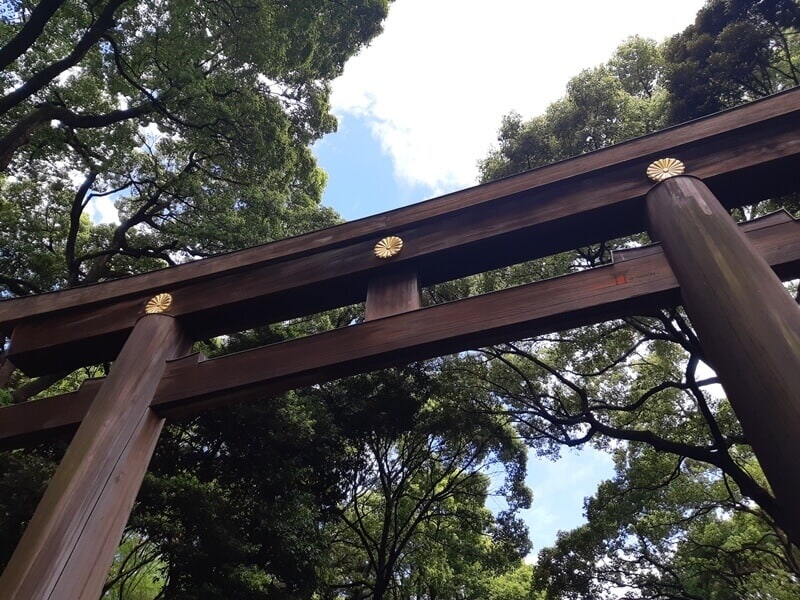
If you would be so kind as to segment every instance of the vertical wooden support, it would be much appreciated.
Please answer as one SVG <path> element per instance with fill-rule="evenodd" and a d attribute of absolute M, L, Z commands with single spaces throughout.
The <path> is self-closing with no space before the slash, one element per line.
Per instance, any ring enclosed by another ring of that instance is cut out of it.
<path fill-rule="evenodd" d="M 800 489 L 800 320 L 800 309 L 762 257 L 756 251 L 709 189 L 699 179 L 683 176 L 665 180 L 647 194 L 647 213 L 652 236 L 659 241 L 680 285 L 683 303 L 710 363 L 719 376 L 746 436 L 755 452 L 796 539 L 800 534 L 800 513 L 797 509 L 797 494 Z"/>
<path fill-rule="evenodd" d="M 414 310 L 421 308 L 420 294 L 416 270 L 407 267 L 389 271 L 373 278 L 369 283 L 367 294 L 365 317 L 367 321 Z"/>
<path fill-rule="evenodd" d="M 15 367 L 11 361 L 7 358 L 0 363 L 0 388 L 5 387 L 10 379 L 15 369 Z"/>
<path fill-rule="evenodd" d="M 95 600 L 99 597 L 116 549 L 163 424 L 149 406 L 165 367 L 165 361 L 186 352 L 189 346 L 174 318 L 166 315 L 146 315 L 138 321 L 70 444 L 18 546 L 0 580 L 0 599 Z"/>

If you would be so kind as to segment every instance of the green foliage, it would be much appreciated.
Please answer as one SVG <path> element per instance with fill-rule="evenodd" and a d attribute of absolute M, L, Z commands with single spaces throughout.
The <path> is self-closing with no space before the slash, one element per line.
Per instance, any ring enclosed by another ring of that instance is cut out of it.
<path fill-rule="evenodd" d="M 544 596 L 532 589 L 532 584 L 534 573 L 534 566 L 526 564 L 520 566 L 515 569 L 502 574 L 490 580 L 488 587 L 488 593 L 486 597 L 489 600 L 544 600 Z"/>
<path fill-rule="evenodd" d="M 379 31 L 389 0 L 316 1 L 285 4 L 240 1 L 212 3 L 189 0 L 110 0 L 95 3 L 56 0 L 55 9 L 39 35 L 23 26 L 31 16 L 26 3 L 8 5 L 0 20 L 0 45 L 21 45 L 19 57 L 3 56 L 4 95 L 0 99 L 0 171 L 7 175 L 0 183 L 0 238 L 6 250 L 0 255 L 0 293 L 19 295 L 133 274 L 192 258 L 242 248 L 325 226 L 337 221 L 334 212 L 318 207 L 325 178 L 316 166 L 307 145 L 336 127 L 328 105 L 329 81 L 341 73 L 345 61 Z M 94 224 L 86 217 L 92 201 L 114 202 L 119 223 Z"/>
<path fill-rule="evenodd" d="M 694 24 L 669 40 L 664 51 L 667 64 L 666 86 L 670 93 L 669 121 L 676 123 L 712 113 L 737 104 L 786 89 L 800 83 L 800 64 L 796 61 L 800 48 L 800 5 L 794 0 L 709 0 L 698 13 Z"/>
<path fill-rule="evenodd" d="M 37 449 L 37 452 L 12 451 L 0 453 L 0 532 L 0 563 L 4 564 L 13 551 L 35 506 L 38 502 L 55 467 L 54 458 L 59 454 Z"/>
<path fill-rule="evenodd" d="M 29 294 L 122 277 L 325 227 L 340 220 L 332 210 L 318 206 L 326 178 L 316 165 L 308 145 L 337 126 L 329 108 L 329 81 L 341 73 L 344 63 L 380 31 L 389 0 L 306 1 L 302 2 L 161 0 L 56 0 L 38 3 L 6 2 L 0 11 L 0 297 Z M 154 592 L 164 598 L 249 598 L 307 596 L 315 586 L 315 570 L 323 551 L 318 529 L 338 499 L 338 475 L 352 459 L 334 414 L 308 393 L 299 393 L 166 427 L 108 583 L 107 597 L 144 597 Z M 4 546 L 0 558 L 6 561 L 62 448 L 42 448 L 34 452 L 2 454 L 2 476 L 7 492 L 0 497 Z M 326 315 L 310 322 L 232 337 L 229 344 L 243 348 L 269 335 L 278 339 L 330 327 L 337 315 Z M 30 382 L 16 373 L 10 381 L 13 402 L 33 397 L 64 374 Z M 94 223 L 92 211 L 97 202 L 113 203 L 116 220 Z M 79 371 L 58 382 L 50 393 L 72 388 L 90 373 Z M 25 25 L 38 14 L 46 14 L 40 34 Z M 133 570 L 144 550 L 156 557 Z"/>
<path fill-rule="evenodd" d="M 638 37 L 632 37 L 619 47 L 611 59 L 604 65 L 583 71 L 568 82 L 566 95 L 549 106 L 544 114 L 526 121 L 516 112 L 504 117 L 498 136 L 499 147 L 479 164 L 482 180 L 486 181 L 514 174 L 609 145 L 651 132 L 664 126 L 667 96 L 661 85 L 664 67 L 660 50 L 653 41 Z"/>
<path fill-rule="evenodd" d="M 726 478 L 706 465 L 646 449 L 632 447 L 617 452 L 617 474 L 614 480 L 603 483 L 586 505 L 588 524 L 560 536 L 555 546 L 541 552 L 534 579 L 536 588 L 545 592 L 548 599 L 616 598 L 620 589 L 627 588 L 626 598 L 701 598 L 705 600 L 773 598 L 789 600 L 798 598 L 797 578 L 800 555 L 762 511 L 733 491 Z"/>
<path fill-rule="evenodd" d="M 109 575 L 109 580 L 102 598 L 110 600 L 155 600 L 162 591 L 165 583 L 163 573 L 164 565 L 159 556 L 157 547 L 145 538 L 134 532 L 129 532 L 124 536 L 115 556 Z"/>
<path fill-rule="evenodd" d="M 165 430 L 145 481 L 129 525 L 158 547 L 168 577 L 164 598 L 249 598 L 306 596 L 316 585 L 315 569 L 325 550 L 318 529 L 338 499 L 339 473 L 351 463 L 348 445 L 334 415 L 308 392 L 298 392 L 273 399 L 205 414 L 191 422 Z"/>
<path fill-rule="evenodd" d="M 683 312 L 673 309 L 319 386 L 168 426 L 107 583 L 106 598 L 358 598 L 534 600 L 545 598 L 797 598 L 799 554 L 783 533 L 776 505 L 727 401 L 708 391 L 715 380 L 698 369 L 704 355 Z M 26 3 L 6 3 L 0 11 L 2 97 L 0 109 L 0 295 L 22 295 L 118 277 L 291 235 L 337 222 L 336 214 L 318 206 L 325 178 L 315 165 L 307 145 L 336 126 L 328 108 L 328 84 L 349 57 L 379 31 L 387 0 L 288 3 L 115 0 L 91 3 L 61 0 L 39 37 L 21 34 L 30 12 Z M 563 98 L 529 121 L 513 113 L 503 119 L 497 147 L 480 165 L 483 180 L 507 176 L 653 131 L 684 115 L 694 116 L 797 84 L 797 4 L 789 0 L 711 0 L 691 27 L 664 46 L 634 36 L 621 45 L 607 63 L 573 77 Z M 517 512 L 532 501 L 525 483 L 525 445 L 546 456 L 584 442 L 615 452 L 617 475 L 586 502 L 587 525 L 562 534 L 534 568 L 519 563 L 531 546 Z M 2 557 L 8 557 L 63 447 L 0 455 Z M 642 240 L 617 240 L 428 289 L 427 302 L 444 301 L 604 264 L 610 251 Z M 349 324 L 360 317 L 359 306 L 205 342 L 208 354 L 239 350 Z M 119 222 L 96 224 L 89 218 L 90 202 L 113 198 Z M 502 495 L 508 508 L 495 516 L 484 507 L 489 494 Z M 58 384 L 65 390 L 89 374 L 79 371 Z M 19 57 L 2 54 L 22 40 Z M 11 386 L 27 390 L 27 382 L 15 375 Z"/>
<path fill-rule="evenodd" d="M 485 598 L 487 579 L 514 567 L 530 548 L 526 529 L 515 513 L 530 504 L 530 492 L 524 485 L 525 451 L 504 413 L 483 410 L 489 398 L 461 385 L 459 374 L 450 372 L 451 364 L 434 364 L 436 377 L 425 371 L 389 371 L 356 378 L 321 389 L 329 405 L 341 404 L 340 398 L 360 398 L 354 389 L 371 392 L 367 399 L 370 420 L 348 418 L 348 422 L 365 424 L 353 449 L 360 459 L 344 479 L 345 496 L 337 511 L 338 521 L 327 528 L 329 539 L 329 565 L 324 573 L 326 598 L 384 597 L 423 598 Z M 495 517 L 484 507 L 491 482 L 485 471 L 502 466 L 506 472 L 505 484 L 501 490 L 510 508 Z M 385 416 L 388 406 L 395 406 L 395 417 L 388 421 Z M 417 409 L 406 413 L 401 407 L 410 405 Z"/>
<path fill-rule="evenodd" d="M 541 552 L 535 575 L 537 589 L 549 598 L 752 598 L 795 598 L 798 576 L 797 548 L 785 538 L 780 513 L 727 401 L 709 386 L 717 381 L 700 368 L 704 356 L 690 323 L 678 308 L 509 344 L 465 358 L 462 365 L 506 404 L 527 444 L 542 455 L 555 456 L 561 447 L 590 443 L 617 453 L 617 478 L 602 485 L 585 510 L 589 524 L 562 534 L 554 547 Z M 748 2 L 710 0 L 691 27 L 662 46 L 636 37 L 626 41 L 606 64 L 584 71 L 569 82 L 566 95 L 541 115 L 526 121 L 513 112 L 502 120 L 497 146 L 480 165 L 483 181 L 507 176 L 594 149 L 798 84 L 798 3 L 779 0 Z M 500 271 L 491 278 L 466 280 L 448 288 L 458 295 L 473 293 L 486 281 L 499 287 L 608 262 L 608 250 L 642 243 L 640 238 L 614 241 Z M 745 208 L 737 216 L 745 219 L 779 207 L 796 208 L 796 197 Z"/>

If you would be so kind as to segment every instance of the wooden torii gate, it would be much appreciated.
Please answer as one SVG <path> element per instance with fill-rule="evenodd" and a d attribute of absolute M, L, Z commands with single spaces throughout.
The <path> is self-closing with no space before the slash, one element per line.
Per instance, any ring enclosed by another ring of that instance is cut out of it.
<path fill-rule="evenodd" d="M 115 361 L 107 378 L 85 383 L 77 392 L 0 409 L 0 448 L 13 448 L 74 431 L 72 441 L 0 581 L 0 597 L 7 599 L 97 599 L 165 419 L 382 367 L 683 304 L 760 461 L 795 537 L 800 530 L 796 493 L 800 488 L 800 310 L 779 281 L 800 277 L 800 224 L 783 212 L 738 227 L 726 210 L 800 188 L 800 93 L 797 89 L 684 125 L 503 180 L 303 236 L 126 279 L 0 302 L 0 332 L 11 337 L 9 359 L 30 376 L 56 372 L 102 361 Z M 646 230 L 661 244 L 618 252 L 611 265 L 447 304 L 420 308 L 419 287 Z M 318 312 L 366 300 L 366 323 L 210 360 L 186 353 L 194 340 Z M 645 176 L 649 164 L 666 157 L 681 159 L 689 173 L 677 176 L 668 163 L 655 166 L 654 171 L 673 176 L 655 185 Z"/>

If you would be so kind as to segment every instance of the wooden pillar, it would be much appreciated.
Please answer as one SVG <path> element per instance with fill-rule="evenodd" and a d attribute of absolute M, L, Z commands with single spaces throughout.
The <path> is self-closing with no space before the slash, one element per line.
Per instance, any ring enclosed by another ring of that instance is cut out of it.
<path fill-rule="evenodd" d="M 15 369 L 15 367 L 11 361 L 7 358 L 3 359 L 5 360 L 0 359 L 0 388 L 4 388 L 8 383 Z"/>
<path fill-rule="evenodd" d="M 757 252 L 710 190 L 697 178 L 682 176 L 665 180 L 647 194 L 647 213 L 652 237 L 659 241 L 680 285 L 684 307 L 697 333 L 708 360 L 717 373 L 748 440 L 756 454 L 796 540 L 800 537 L 800 513 L 796 497 L 800 489 L 800 324 L 800 309 L 763 258 Z"/>
<path fill-rule="evenodd" d="M 365 313 L 365 320 L 371 320 L 415 310 L 421 307 L 420 294 L 416 270 L 408 267 L 401 267 L 387 272 L 375 277 L 369 282 L 367 294 Z"/>
<path fill-rule="evenodd" d="M 165 367 L 165 361 L 188 351 L 189 344 L 180 331 L 177 321 L 168 315 L 155 314 L 142 317 L 135 326 L 66 452 L 0 580 L 0 599 L 98 600 L 108 571 L 163 424 L 149 406 Z"/>

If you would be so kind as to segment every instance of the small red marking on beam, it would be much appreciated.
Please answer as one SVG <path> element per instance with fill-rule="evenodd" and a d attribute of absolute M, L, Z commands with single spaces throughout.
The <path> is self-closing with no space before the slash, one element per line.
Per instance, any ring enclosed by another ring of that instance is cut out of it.
<path fill-rule="evenodd" d="M 616 276 L 615 281 L 617 285 L 619 285 L 627 283 L 627 279 L 626 279 L 625 275 L 621 274 Z"/>

